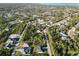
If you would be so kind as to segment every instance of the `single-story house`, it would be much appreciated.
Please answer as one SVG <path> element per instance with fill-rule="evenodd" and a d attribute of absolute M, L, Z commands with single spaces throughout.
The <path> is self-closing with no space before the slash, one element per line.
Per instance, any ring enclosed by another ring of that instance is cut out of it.
<path fill-rule="evenodd" d="M 17 47 L 21 44 L 19 43 L 15 44 L 15 46 Z"/>
<path fill-rule="evenodd" d="M 33 50 L 33 49 L 29 47 L 24 47 L 26 48 L 22 48 L 15 50 L 21 52 L 23 54 L 28 54 L 32 52 Z"/>
<path fill-rule="evenodd" d="M 66 32 L 60 32 L 60 35 L 64 37 L 68 36 L 67 35 Z"/>
<path fill-rule="evenodd" d="M 18 41 L 20 37 L 20 35 L 18 34 L 12 34 L 9 36 L 9 40 L 10 39 L 13 41 Z"/>
<path fill-rule="evenodd" d="M 34 50 L 33 49 L 29 47 L 25 47 L 24 50 L 25 53 L 30 53 Z"/>
<path fill-rule="evenodd" d="M 45 53 L 43 52 L 47 51 L 47 45 L 40 45 L 42 46 L 37 46 L 37 51 L 36 49 L 37 53 Z"/>
<path fill-rule="evenodd" d="M 40 47 L 43 52 L 47 50 L 47 45 L 44 45 L 40 46 Z"/>
<path fill-rule="evenodd" d="M 13 45 L 9 43 L 5 45 L 5 48 L 9 49 L 13 47 Z"/>

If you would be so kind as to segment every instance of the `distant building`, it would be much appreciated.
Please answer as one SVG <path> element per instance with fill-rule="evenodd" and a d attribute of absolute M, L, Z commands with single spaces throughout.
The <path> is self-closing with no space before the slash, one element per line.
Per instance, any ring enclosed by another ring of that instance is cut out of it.
<path fill-rule="evenodd" d="M 37 29 L 37 33 L 40 33 L 42 31 L 38 30 Z"/>
<path fill-rule="evenodd" d="M 72 37 L 68 36 L 66 32 L 61 32 L 60 35 L 62 40 L 70 40 L 71 38 Z"/>
<path fill-rule="evenodd" d="M 60 35 L 64 37 L 68 36 L 67 35 L 66 32 L 60 32 Z"/>

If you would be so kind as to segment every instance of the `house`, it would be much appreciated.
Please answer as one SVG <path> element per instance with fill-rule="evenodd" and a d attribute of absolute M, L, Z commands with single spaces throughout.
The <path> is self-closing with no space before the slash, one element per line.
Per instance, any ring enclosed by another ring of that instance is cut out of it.
<path fill-rule="evenodd" d="M 33 15 L 33 18 L 40 17 L 37 15 Z"/>
<path fill-rule="evenodd" d="M 66 32 L 60 32 L 60 36 L 66 37 L 67 36 Z"/>
<path fill-rule="evenodd" d="M 9 31 L 9 30 L 8 26 L 5 30 L 5 31 Z"/>
<path fill-rule="evenodd" d="M 43 52 L 47 51 L 47 45 L 41 45 L 36 47 L 37 49 L 36 48 L 37 53 L 45 53 Z"/>
<path fill-rule="evenodd" d="M 47 25 L 43 24 L 42 23 L 41 28 L 43 28 L 44 29 L 48 27 Z"/>
<path fill-rule="evenodd" d="M 47 49 L 47 45 L 44 45 L 40 46 L 41 49 L 44 53 Z"/>
<path fill-rule="evenodd" d="M 64 37 L 61 37 L 62 40 L 66 40 L 68 38 Z"/>
<path fill-rule="evenodd" d="M 18 47 L 20 44 L 20 43 L 18 43 L 14 45 L 16 46 L 14 47 Z"/>
<path fill-rule="evenodd" d="M 10 39 L 13 41 L 18 41 L 20 37 L 20 35 L 18 34 L 12 34 L 9 36 L 9 40 Z"/>
<path fill-rule="evenodd" d="M 60 35 L 62 40 L 70 40 L 71 38 L 72 37 L 68 36 L 66 32 L 61 32 Z"/>
<path fill-rule="evenodd" d="M 13 47 L 13 45 L 9 43 L 5 45 L 5 48 L 9 49 Z"/>
<path fill-rule="evenodd" d="M 33 49 L 29 47 L 25 47 L 24 50 L 25 53 L 28 54 L 26 53 L 30 53 L 34 50 Z"/>
<path fill-rule="evenodd" d="M 24 47 L 26 48 L 22 48 L 15 50 L 21 52 L 23 54 L 28 54 L 32 52 L 33 50 L 33 49 L 29 47 Z"/>
<path fill-rule="evenodd" d="M 5 48 L 11 48 L 15 45 L 16 46 L 18 46 L 19 43 L 17 41 L 19 40 L 20 36 L 21 35 L 15 34 L 11 34 L 9 37 L 9 38 L 6 43 Z"/>
<path fill-rule="evenodd" d="M 24 43 L 23 46 L 24 47 L 29 47 L 28 43 Z"/>
<path fill-rule="evenodd" d="M 40 33 L 42 31 L 38 30 L 37 29 L 37 33 Z"/>
<path fill-rule="evenodd" d="M 6 41 L 6 44 L 11 43 L 9 44 L 13 44 L 13 41 L 9 39 Z"/>
<path fill-rule="evenodd" d="M 37 23 L 40 24 L 45 24 L 44 20 L 42 19 L 37 19 Z"/>
<path fill-rule="evenodd" d="M 70 40 L 72 38 L 70 36 L 64 37 L 66 36 L 62 36 L 61 39 L 64 40 Z"/>

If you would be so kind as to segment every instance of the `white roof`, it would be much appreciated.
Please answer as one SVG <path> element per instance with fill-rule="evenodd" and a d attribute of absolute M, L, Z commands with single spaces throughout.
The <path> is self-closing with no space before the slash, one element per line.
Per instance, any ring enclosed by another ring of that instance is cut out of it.
<path fill-rule="evenodd" d="M 69 38 L 65 37 L 61 37 L 62 40 L 71 40 Z"/>
<path fill-rule="evenodd" d="M 68 38 L 64 37 L 61 37 L 62 40 L 66 40 Z"/>
<path fill-rule="evenodd" d="M 62 32 L 59 33 L 63 36 L 68 36 Z"/>
<path fill-rule="evenodd" d="M 12 34 L 8 37 L 11 38 L 20 38 L 20 35 L 18 34 Z"/>
<path fill-rule="evenodd" d="M 7 31 L 9 31 L 9 28 L 4 29 Z"/>
<path fill-rule="evenodd" d="M 9 49 L 9 47 L 6 47 L 9 45 L 7 44 L 6 43 L 5 48 Z"/>
<path fill-rule="evenodd" d="M 6 43 L 13 43 L 13 41 L 9 39 L 8 39 Z"/>
<path fill-rule="evenodd" d="M 25 47 L 29 47 L 30 46 L 26 43 L 25 42 L 23 46 Z"/>
<path fill-rule="evenodd" d="M 17 20 L 21 23 L 24 21 L 21 20 Z"/>
<path fill-rule="evenodd" d="M 18 47 L 19 45 L 19 43 L 18 43 L 14 46 Z"/>
<path fill-rule="evenodd" d="M 37 29 L 37 33 L 40 33 L 42 31 L 38 30 Z"/>

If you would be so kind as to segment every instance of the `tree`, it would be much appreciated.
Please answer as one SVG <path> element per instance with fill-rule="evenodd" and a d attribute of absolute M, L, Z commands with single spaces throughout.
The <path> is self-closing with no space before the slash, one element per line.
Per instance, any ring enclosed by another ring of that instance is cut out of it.
<path fill-rule="evenodd" d="M 0 52 L 0 56 L 10 56 L 12 53 L 13 49 L 2 48 L 1 46 Z"/>
<path fill-rule="evenodd" d="M 20 52 L 18 51 L 14 54 L 17 56 L 21 56 L 24 55 Z"/>

